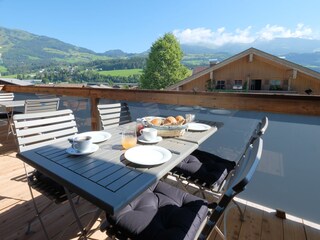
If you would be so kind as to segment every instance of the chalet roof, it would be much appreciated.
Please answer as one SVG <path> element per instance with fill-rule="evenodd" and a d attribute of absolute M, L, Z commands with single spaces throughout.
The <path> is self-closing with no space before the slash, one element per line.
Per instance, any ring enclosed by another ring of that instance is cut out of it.
<path fill-rule="evenodd" d="M 320 80 L 320 73 L 317 72 L 310 69 L 284 59 L 262 51 L 255 48 L 250 48 L 225 60 L 212 66 L 189 77 L 173 85 L 169 86 L 166 90 L 173 90 L 202 76 L 216 70 L 229 64 L 242 58 L 251 54 L 259 56 L 263 58 L 265 58 L 278 64 L 289 68 L 297 70 L 297 71 L 318 79 Z"/>

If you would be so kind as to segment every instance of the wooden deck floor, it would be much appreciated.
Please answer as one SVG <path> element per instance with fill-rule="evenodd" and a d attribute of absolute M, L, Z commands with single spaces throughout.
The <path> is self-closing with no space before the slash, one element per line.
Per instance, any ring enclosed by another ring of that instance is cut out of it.
<path fill-rule="evenodd" d="M 0 239 L 6 240 L 17 239 L 23 239 L 42 240 L 44 237 L 37 218 L 32 224 L 33 233 L 26 235 L 27 223 L 35 216 L 29 191 L 24 174 L 24 169 L 22 161 L 16 158 L 16 146 L 13 138 L 6 139 L 6 127 L 0 127 L 0 231 Z M 249 239 L 274 240 L 305 240 L 303 239 L 313 240 L 320 239 L 320 230 L 309 226 L 303 220 L 299 219 L 295 221 L 287 219 L 283 220 L 276 217 L 274 213 L 259 209 L 244 202 L 245 203 L 241 205 L 245 212 L 245 221 L 241 222 L 236 208 L 231 209 L 228 215 L 227 226 L 227 233 L 228 239 L 239 240 Z M 51 239 L 77 239 L 78 232 L 68 204 L 54 205 L 45 211 L 44 220 Z M 82 219 L 83 224 L 87 223 L 95 210 L 95 206 L 82 199 L 77 206 L 80 215 L 87 213 Z M 108 239 L 105 233 L 99 231 L 99 225 L 104 216 L 102 214 L 95 224 L 91 235 L 88 239 Z M 44 206 L 50 201 L 45 197 L 37 193 L 36 200 L 40 206 Z M 214 231 L 209 240 L 221 239 Z M 69 225 L 65 234 L 61 237 L 62 230 Z"/>

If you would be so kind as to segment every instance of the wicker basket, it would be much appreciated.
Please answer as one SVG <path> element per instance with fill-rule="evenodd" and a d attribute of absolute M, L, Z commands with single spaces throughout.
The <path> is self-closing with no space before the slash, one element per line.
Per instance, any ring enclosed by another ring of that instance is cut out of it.
<path fill-rule="evenodd" d="M 153 120 L 147 119 L 145 122 L 145 126 L 147 127 L 154 128 L 158 130 L 158 136 L 167 137 L 175 137 L 182 136 L 185 132 L 187 128 L 187 124 L 179 125 L 162 125 L 160 126 L 154 125 L 149 121 Z"/>

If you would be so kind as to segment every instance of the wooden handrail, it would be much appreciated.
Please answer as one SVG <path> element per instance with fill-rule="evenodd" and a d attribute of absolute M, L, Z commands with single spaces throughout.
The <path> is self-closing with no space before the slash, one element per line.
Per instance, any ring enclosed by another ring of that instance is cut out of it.
<path fill-rule="evenodd" d="M 236 110 L 256 111 L 271 112 L 276 113 L 309 115 L 320 116 L 320 95 L 314 95 L 283 94 L 267 93 L 236 93 L 214 92 L 196 92 L 174 91 L 148 90 L 111 89 L 101 89 L 86 87 L 79 88 L 75 87 L 41 86 L 24 86 L 4 85 L 3 90 L 8 92 L 23 93 L 32 93 L 60 95 L 90 98 L 91 102 L 91 114 L 92 128 L 96 130 L 98 126 L 97 111 L 96 107 L 100 98 L 122 101 L 145 102 L 149 102 L 165 104 L 174 104 L 190 106 L 194 105 L 211 108 L 220 108 Z"/>

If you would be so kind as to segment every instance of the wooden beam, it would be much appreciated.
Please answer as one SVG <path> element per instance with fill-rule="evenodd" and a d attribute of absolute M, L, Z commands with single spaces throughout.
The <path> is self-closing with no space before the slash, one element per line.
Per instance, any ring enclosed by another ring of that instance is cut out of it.
<path fill-rule="evenodd" d="M 297 71 L 298 73 L 297 69 L 293 69 L 292 72 L 292 79 L 296 79 L 297 77 Z"/>
<path fill-rule="evenodd" d="M 250 53 L 249 56 L 249 61 L 250 63 L 253 62 L 253 53 Z"/>
<path fill-rule="evenodd" d="M 222 108 L 234 110 L 261 111 L 288 114 L 292 114 L 313 115 L 320 116 L 320 95 L 314 95 L 283 94 L 267 93 L 237 93 L 215 92 L 201 92 L 171 91 L 148 90 L 96 89 L 86 87 L 80 88 L 71 87 L 29 86 L 21 86 L 5 85 L 4 90 L 9 92 L 32 93 L 43 93 L 55 95 L 61 95 L 93 98 L 102 98 L 121 101 L 147 102 L 193 106 L 197 105 L 210 108 Z"/>
<path fill-rule="evenodd" d="M 99 100 L 101 99 L 95 97 L 91 97 L 90 99 L 91 107 L 91 129 L 95 131 L 98 130 L 100 130 L 100 122 L 98 110 L 97 105 L 99 104 Z"/>

